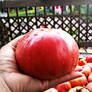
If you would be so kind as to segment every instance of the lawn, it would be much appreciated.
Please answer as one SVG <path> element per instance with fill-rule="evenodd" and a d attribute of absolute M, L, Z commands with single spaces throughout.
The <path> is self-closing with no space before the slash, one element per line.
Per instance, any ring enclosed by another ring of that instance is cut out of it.
<path fill-rule="evenodd" d="M 36 7 L 36 15 L 39 16 L 43 16 L 44 14 L 44 7 L 40 6 L 42 7 Z M 27 7 L 27 10 L 28 16 L 35 16 L 35 7 Z M 87 14 L 87 5 L 81 5 L 80 8 L 80 14 Z M 72 14 L 76 14 L 75 15 L 79 13 L 79 6 L 76 5 L 72 5 Z M 25 8 L 18 8 L 18 15 L 21 16 L 26 16 L 26 13 Z M 50 5 L 50 7 L 45 7 L 46 15 L 52 15 L 53 13 L 53 9 Z M 16 16 L 16 9 L 15 8 L 11 8 L 10 10 L 9 8 L 9 16 Z M 65 14 L 69 14 L 70 12 L 70 7 L 66 5 L 65 7 L 64 5 L 64 9 L 63 13 Z M 55 11 L 54 11 L 57 16 L 59 13 L 60 12 L 62 12 L 58 7 L 58 10 L 55 6 Z M 90 15 L 91 13 L 92 15 L 92 4 L 90 4 L 88 10 Z M 61 14 L 62 13 L 60 13 L 60 14 Z"/>

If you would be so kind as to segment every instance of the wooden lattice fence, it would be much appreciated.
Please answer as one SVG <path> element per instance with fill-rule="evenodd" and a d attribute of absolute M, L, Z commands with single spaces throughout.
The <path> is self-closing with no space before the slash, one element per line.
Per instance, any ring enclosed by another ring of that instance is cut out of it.
<path fill-rule="evenodd" d="M 78 9 L 77 13 L 72 14 L 72 3 L 68 5 L 68 3 L 67 3 L 63 5 L 62 3 L 62 5 L 58 3 L 59 4 L 55 3 L 60 6 L 61 6 L 61 14 L 57 15 L 55 13 L 55 6 L 52 6 L 52 15 L 47 15 L 46 12 L 46 6 L 42 6 L 44 7 L 43 15 L 37 15 L 37 6 L 33 7 L 35 8 L 35 12 L 33 16 L 29 16 L 28 12 L 28 8 L 27 8 L 28 6 L 25 7 L 21 6 L 23 7 L 25 11 L 25 15 L 24 16 L 20 16 L 18 11 L 19 7 L 20 6 L 15 5 L 14 7 L 12 6 L 10 7 L 9 5 L 9 8 L 7 3 L 6 7 L 2 4 L 1 12 L 4 8 L 6 12 L 6 16 L 1 16 L 0 19 L 0 47 L 4 45 L 5 44 L 18 36 L 26 33 L 30 30 L 42 27 L 43 24 L 45 26 L 43 27 L 50 28 L 60 28 L 65 31 L 66 31 L 70 34 L 72 35 L 79 45 L 81 48 L 81 46 L 86 47 L 92 46 L 92 14 L 90 13 L 89 12 L 89 7 L 91 3 L 92 6 L 92 1 L 89 2 L 89 3 L 85 3 L 86 7 L 86 13 L 81 13 L 81 8 L 80 8 L 82 3 L 78 3 Z M 14 8 L 16 12 L 16 16 L 10 16 L 9 10 L 12 8 Z M 70 11 L 69 13 L 64 13 L 63 7 L 65 7 L 68 6 Z M 47 2 L 46 4 L 48 5 Z M 77 0 L 79 1 L 81 0 Z"/>

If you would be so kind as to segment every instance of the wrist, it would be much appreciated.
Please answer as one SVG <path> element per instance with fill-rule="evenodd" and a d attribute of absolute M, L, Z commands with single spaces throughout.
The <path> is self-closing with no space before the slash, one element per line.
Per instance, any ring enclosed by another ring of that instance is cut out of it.
<path fill-rule="evenodd" d="M 0 92 L 11 92 L 10 88 L 8 86 L 4 80 L 4 79 L 0 77 Z"/>

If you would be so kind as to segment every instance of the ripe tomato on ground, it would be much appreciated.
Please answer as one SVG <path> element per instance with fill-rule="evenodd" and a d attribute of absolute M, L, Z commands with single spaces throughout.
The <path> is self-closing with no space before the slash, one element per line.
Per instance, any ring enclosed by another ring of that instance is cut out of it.
<path fill-rule="evenodd" d="M 72 87 L 81 86 L 85 86 L 87 82 L 87 79 L 85 75 L 83 75 L 83 76 L 69 81 Z"/>
<path fill-rule="evenodd" d="M 58 92 L 62 92 L 62 90 L 66 90 L 66 91 L 70 89 L 71 89 L 71 85 L 70 82 L 66 82 L 62 83 L 58 85 L 55 87 L 58 91 Z"/>
<path fill-rule="evenodd" d="M 88 63 L 84 60 L 86 59 L 81 59 L 78 61 L 78 65 L 81 66 L 86 65 Z"/>
<path fill-rule="evenodd" d="M 88 77 L 88 82 L 92 82 L 92 72 L 91 72 Z"/>
<path fill-rule="evenodd" d="M 88 77 L 91 72 L 91 68 L 87 65 L 85 65 L 81 72 L 87 77 Z"/>
<path fill-rule="evenodd" d="M 92 92 L 92 82 L 91 82 L 89 83 L 88 83 L 86 87 Z"/>
<path fill-rule="evenodd" d="M 92 63 L 92 55 L 90 55 L 86 57 L 86 62 L 88 63 Z"/>

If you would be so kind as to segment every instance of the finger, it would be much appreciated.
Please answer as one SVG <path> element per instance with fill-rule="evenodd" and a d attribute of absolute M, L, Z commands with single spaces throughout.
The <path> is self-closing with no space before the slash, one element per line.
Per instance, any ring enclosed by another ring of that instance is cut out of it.
<path fill-rule="evenodd" d="M 52 87 L 54 87 L 59 84 L 65 82 L 76 78 L 82 76 L 82 73 L 78 72 L 73 72 L 73 73 L 66 75 L 62 77 L 58 78 L 54 80 L 52 80 L 46 83 L 46 85 L 44 82 L 44 89 L 46 90 Z"/>
<path fill-rule="evenodd" d="M 9 41 L 8 45 L 12 45 L 13 47 L 17 47 L 16 46 L 18 42 L 24 35 L 22 35 L 16 38 L 10 42 Z"/>
<path fill-rule="evenodd" d="M 15 53 L 15 49 L 18 42 L 21 37 L 22 37 L 24 36 L 20 36 L 16 38 L 1 48 L 0 53 L 0 72 L 6 71 L 7 72 L 17 72 L 18 71 L 16 63 Z"/>
<path fill-rule="evenodd" d="M 47 81 L 49 80 L 41 81 L 40 80 L 31 78 L 32 77 L 27 78 L 25 78 L 29 80 L 26 80 L 26 84 L 28 84 L 27 87 L 28 92 L 32 92 L 30 91 L 34 92 L 38 92 L 36 91 L 41 92 L 42 92 L 50 88 L 54 87 L 59 84 L 70 80 L 81 76 L 83 75 L 79 72 L 73 72 L 73 73 L 66 75 L 63 77 L 58 78 L 54 80 L 51 80 Z M 35 88 L 34 90 L 34 86 L 35 84 Z M 27 77 L 27 76 L 26 75 L 26 77 Z M 23 78 L 22 77 L 22 79 L 23 79 Z"/>
<path fill-rule="evenodd" d="M 0 73 L 5 72 L 12 72 L 17 71 L 16 61 L 15 56 L 15 54 L 12 48 L 7 46 L 5 46 L 1 49 L 0 54 Z"/>
<path fill-rule="evenodd" d="M 75 70 L 73 71 L 82 71 L 83 67 L 84 66 L 76 66 Z"/>
<path fill-rule="evenodd" d="M 25 35 L 20 36 L 9 42 L 8 44 L 5 45 L 0 49 L 0 51 L 3 50 L 5 51 L 7 49 L 9 51 L 8 49 L 12 49 L 12 50 L 15 50 L 16 47 L 18 42 Z M 5 49 L 5 50 L 4 49 Z"/>

